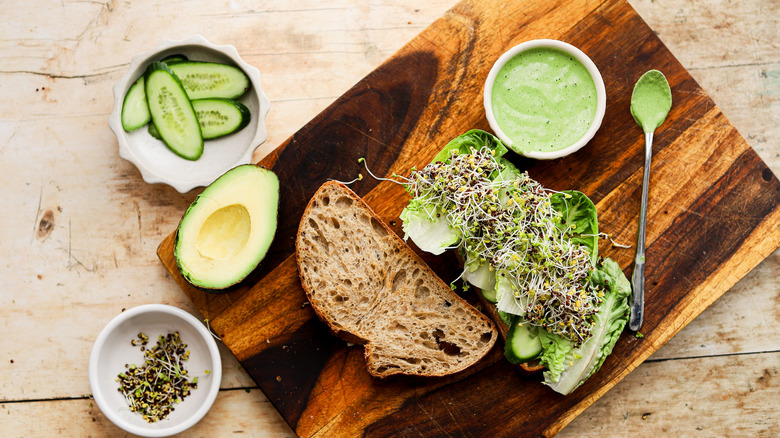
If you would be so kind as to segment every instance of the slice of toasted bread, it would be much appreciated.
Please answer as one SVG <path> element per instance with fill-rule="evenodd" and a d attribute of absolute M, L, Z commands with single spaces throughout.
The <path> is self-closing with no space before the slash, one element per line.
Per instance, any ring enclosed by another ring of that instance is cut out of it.
<path fill-rule="evenodd" d="M 491 321 L 460 297 L 431 270 L 395 233 L 380 220 L 367 204 L 345 185 L 337 182 L 328 182 L 320 187 L 308 204 L 300 223 L 296 241 L 296 259 L 303 288 L 314 311 L 341 338 L 364 345 L 368 372 L 375 377 L 385 377 L 395 374 L 427 376 L 442 376 L 462 370 L 475 363 L 492 349 L 498 335 Z"/>

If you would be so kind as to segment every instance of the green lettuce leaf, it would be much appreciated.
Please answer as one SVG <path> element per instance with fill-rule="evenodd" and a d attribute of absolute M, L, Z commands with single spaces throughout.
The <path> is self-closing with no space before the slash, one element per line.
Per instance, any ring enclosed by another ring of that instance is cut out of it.
<path fill-rule="evenodd" d="M 586 246 L 591 254 L 591 260 L 595 266 L 598 256 L 598 223 L 596 207 L 588 197 L 579 191 L 565 191 L 552 194 L 550 198 L 552 207 L 556 210 L 562 213 L 562 221 L 557 225 L 560 230 L 569 230 L 572 242 Z"/>
<path fill-rule="evenodd" d="M 496 287 L 497 310 L 506 313 L 521 316 L 525 315 L 527 306 L 527 304 L 514 296 L 514 288 L 511 281 L 505 276 L 501 275 L 498 273 L 496 277 L 497 278 Z"/>
<path fill-rule="evenodd" d="M 436 255 L 440 255 L 448 249 L 458 244 L 461 240 L 461 236 L 458 230 L 450 226 L 449 222 L 444 214 L 437 215 L 438 210 L 431 214 L 423 208 L 414 208 L 413 202 L 399 214 L 402 221 L 402 229 L 405 234 L 404 239 L 411 238 L 418 247 L 422 250 Z"/>
<path fill-rule="evenodd" d="M 471 260 L 467 255 L 463 275 L 463 279 L 472 285 L 482 290 L 482 291 L 491 292 L 491 296 L 495 294 L 496 284 L 496 278 L 495 271 L 491 270 L 488 263 L 481 263 L 476 260 Z"/>
<path fill-rule="evenodd" d="M 509 326 L 511 326 L 511 324 L 515 322 L 516 316 L 512 314 L 500 311 L 497 311 L 499 317 L 503 323 Z"/>
<path fill-rule="evenodd" d="M 598 312 L 595 316 L 596 322 L 591 332 L 592 336 L 580 347 L 567 356 L 564 365 L 570 365 L 559 374 L 551 370 L 544 373 L 544 383 L 560 394 L 568 394 L 579 386 L 601 367 L 613 348 L 628 321 L 629 309 L 628 299 L 631 292 L 630 284 L 617 263 L 610 259 L 605 259 L 602 265 L 598 266 L 591 276 L 592 283 L 605 289 L 606 294 Z"/>
<path fill-rule="evenodd" d="M 549 369 L 545 372 L 545 379 L 549 378 L 553 382 L 558 382 L 561 374 L 571 361 L 573 346 L 569 341 L 558 335 L 540 329 L 538 332 L 542 345 L 542 354 L 540 358 L 541 365 L 545 366 Z"/>
<path fill-rule="evenodd" d="M 433 159 L 432 163 L 439 161 L 446 162 L 450 157 L 452 150 L 457 150 L 459 154 L 467 154 L 471 153 L 471 148 L 478 150 L 485 146 L 489 147 L 491 150 L 495 150 L 495 158 L 503 157 L 508 151 L 505 145 L 495 136 L 483 130 L 473 129 L 451 140 Z"/>
<path fill-rule="evenodd" d="M 405 234 L 404 239 L 410 239 L 422 250 L 437 255 L 460 243 L 462 237 L 458 231 L 452 227 L 444 214 L 439 214 L 441 206 L 423 205 L 416 199 L 412 199 L 409 205 L 401 212 L 402 228 Z M 473 129 L 453 139 L 433 158 L 432 162 L 449 160 L 451 152 L 456 149 L 459 154 L 472 154 L 472 148 L 478 150 L 485 146 L 496 152 L 494 155 L 504 167 L 500 173 L 496 172 L 495 178 L 514 178 L 519 172 L 514 165 L 502 157 L 508 152 L 506 146 L 495 136 L 485 131 Z M 484 276 L 484 271 L 480 270 L 478 276 L 468 275 L 483 285 L 492 280 L 489 276 Z M 480 266 L 475 266 L 473 272 Z"/>

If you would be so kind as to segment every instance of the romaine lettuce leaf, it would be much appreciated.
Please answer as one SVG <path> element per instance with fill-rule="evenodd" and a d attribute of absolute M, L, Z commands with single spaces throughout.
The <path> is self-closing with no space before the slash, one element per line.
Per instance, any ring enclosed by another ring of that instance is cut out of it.
<path fill-rule="evenodd" d="M 498 311 L 515 315 L 522 316 L 526 314 L 527 303 L 522 303 L 514 296 L 514 292 L 511 280 L 499 273 L 497 276 L 496 289 L 497 307 Z"/>
<path fill-rule="evenodd" d="M 540 358 L 541 365 L 545 366 L 549 369 L 545 372 L 545 379 L 549 379 L 553 382 L 558 382 L 561 374 L 572 360 L 572 354 L 573 346 L 569 341 L 558 335 L 540 329 L 538 332 L 542 345 L 542 354 Z"/>
<path fill-rule="evenodd" d="M 514 164 L 504 158 L 500 158 L 496 161 L 502 166 L 502 170 L 495 175 L 493 175 L 492 181 L 510 182 L 516 179 L 521 173 Z M 509 198 L 509 191 L 513 188 L 509 187 L 505 187 L 500 190 L 498 196 L 500 198 L 502 205 L 506 206 Z"/>
<path fill-rule="evenodd" d="M 473 129 L 453 139 L 432 159 L 432 164 L 438 161 L 445 162 L 449 159 L 452 150 L 458 150 L 458 154 L 467 154 L 471 153 L 471 148 L 478 150 L 486 146 L 495 152 L 494 157 L 499 158 L 506 154 L 508 150 L 501 140 L 489 133 L 483 130 Z"/>
<path fill-rule="evenodd" d="M 467 281 L 472 285 L 482 290 L 491 291 L 495 290 L 496 286 L 496 278 L 495 271 L 491 270 L 488 263 L 480 263 L 477 261 L 471 261 L 467 258 L 465 265 L 465 269 L 463 275 L 463 279 Z"/>
<path fill-rule="evenodd" d="M 411 203 L 401 213 L 400 218 L 402 221 L 402 229 L 405 233 L 404 240 L 411 238 L 420 249 L 436 255 L 440 255 L 448 249 L 458 244 L 461 240 L 461 236 L 458 230 L 450 226 L 445 214 L 429 214 L 425 209 L 421 208 L 417 209 L 411 208 L 413 204 Z"/>
<path fill-rule="evenodd" d="M 503 323 L 509 326 L 511 326 L 511 324 L 515 322 L 516 316 L 511 314 L 500 311 L 497 311 L 499 317 Z"/>
<path fill-rule="evenodd" d="M 595 265 L 598 258 L 598 223 L 596 207 L 588 197 L 579 191 L 565 191 L 553 193 L 550 198 L 551 204 L 554 209 L 562 213 L 562 221 L 557 224 L 558 228 L 565 231 L 567 228 L 572 236 L 572 242 L 586 246 L 591 254 L 591 259 Z"/>
<path fill-rule="evenodd" d="M 401 212 L 402 228 L 405 234 L 404 239 L 411 238 L 420 249 L 435 255 L 440 255 L 447 249 L 460 243 L 462 236 L 448 221 L 439 210 L 442 206 L 430 205 L 420 205 L 419 199 L 412 199 L 409 205 Z M 520 172 L 509 162 L 501 157 L 508 152 L 506 146 L 495 136 L 485 131 L 473 129 L 451 140 L 434 158 L 431 163 L 441 161 L 446 162 L 450 157 L 451 151 L 457 150 L 459 154 L 472 154 L 472 148 L 478 150 L 486 146 L 495 152 L 494 156 L 505 166 L 505 170 L 499 174 L 507 178 L 512 178 Z M 434 215 L 428 210 L 436 209 Z"/>
<path fill-rule="evenodd" d="M 571 364 L 558 375 L 552 369 L 544 373 L 544 383 L 560 394 L 569 394 L 600 368 L 603 363 L 614 347 L 628 320 L 629 310 L 628 298 L 631 292 L 630 284 L 617 263 L 610 259 L 605 259 L 602 265 L 598 266 L 591 276 L 591 281 L 606 290 L 603 303 L 595 317 L 596 322 L 591 332 L 592 336 L 579 348 L 571 353 Z"/>

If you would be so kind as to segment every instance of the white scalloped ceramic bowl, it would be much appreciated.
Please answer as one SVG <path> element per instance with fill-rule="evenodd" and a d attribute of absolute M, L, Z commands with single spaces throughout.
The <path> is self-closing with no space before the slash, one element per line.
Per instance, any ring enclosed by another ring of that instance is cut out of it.
<path fill-rule="evenodd" d="M 220 354 L 214 338 L 201 322 L 191 314 L 173 306 L 158 304 L 149 304 L 132 308 L 121 313 L 109 322 L 96 339 L 89 359 L 89 380 L 94 400 L 106 417 L 121 429 L 133 434 L 146 437 L 164 437 L 179 433 L 189 428 L 202 419 L 211 407 L 218 393 L 222 374 Z M 127 401 L 119 390 L 119 383 L 115 381 L 119 373 L 125 370 L 125 364 L 143 364 L 143 353 L 138 346 L 132 346 L 130 342 L 142 331 L 149 337 L 149 348 L 155 345 L 158 335 L 165 335 L 176 330 L 190 351 L 190 358 L 184 364 L 190 376 L 198 376 L 198 386 L 164 419 L 154 423 L 145 422 L 140 414 L 130 411 Z"/>
<path fill-rule="evenodd" d="M 114 106 L 108 123 L 118 139 L 120 156 L 136 166 L 147 183 L 166 183 L 183 194 L 199 186 L 206 186 L 233 167 L 250 162 L 255 149 L 267 139 L 265 120 L 271 104 L 261 87 L 259 70 L 243 61 L 234 46 L 228 45 L 218 46 L 208 42 L 203 36 L 197 35 L 181 41 L 163 40 L 154 50 L 133 56 L 127 72 L 113 88 Z M 239 67 L 246 73 L 252 84 L 251 88 L 238 100 L 248 107 L 251 114 L 250 123 L 240 131 L 224 137 L 205 141 L 204 153 L 198 160 L 192 161 L 181 158 L 168 149 L 161 141 L 153 138 L 144 127 L 127 133 L 121 125 L 121 111 L 124 98 L 129 88 L 144 72 L 149 63 L 179 53 L 191 60 L 228 63 Z"/>
<path fill-rule="evenodd" d="M 579 140 L 565 148 L 549 152 L 537 151 L 525 152 L 521 155 L 531 158 L 545 160 L 560 158 L 578 151 L 593 138 L 600 127 L 606 110 L 606 91 L 602 76 L 593 61 L 583 52 L 570 44 L 558 40 L 548 39 L 538 39 L 524 42 L 513 47 L 500 56 L 491 69 L 485 83 L 483 97 L 483 102 L 487 119 L 492 130 L 511 150 L 513 141 L 504 132 L 495 118 L 492 106 L 492 93 L 493 85 L 500 69 L 513 57 L 524 51 L 537 48 L 552 48 L 571 55 L 585 66 L 593 80 L 596 88 L 596 98 L 597 104 L 595 116 L 589 128 Z"/>

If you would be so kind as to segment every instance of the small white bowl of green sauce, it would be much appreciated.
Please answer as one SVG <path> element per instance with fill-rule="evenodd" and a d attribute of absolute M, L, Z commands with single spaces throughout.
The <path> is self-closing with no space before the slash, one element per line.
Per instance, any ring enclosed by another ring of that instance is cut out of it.
<path fill-rule="evenodd" d="M 483 97 L 486 116 L 492 130 L 510 149 L 519 154 L 533 159 L 556 159 L 570 154 L 580 149 L 592 139 L 602 123 L 606 107 L 606 90 L 600 73 L 590 58 L 578 48 L 562 41 L 547 39 L 525 41 L 505 52 L 495 63 L 489 73 L 485 85 Z"/>

